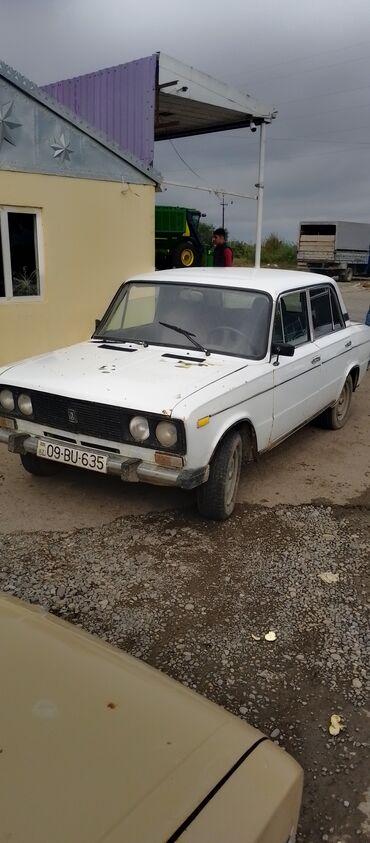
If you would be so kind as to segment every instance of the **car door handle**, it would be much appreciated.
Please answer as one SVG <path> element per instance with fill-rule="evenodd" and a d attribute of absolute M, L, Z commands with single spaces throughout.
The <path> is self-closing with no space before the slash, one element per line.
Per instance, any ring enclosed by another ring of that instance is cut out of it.
<path fill-rule="evenodd" d="M 352 342 L 350 339 L 349 341 L 345 343 L 345 348 L 348 348 L 352 346 Z"/>
<path fill-rule="evenodd" d="M 311 360 L 312 365 L 313 364 L 315 364 L 321 362 L 321 357 L 319 356 L 315 357 Z"/>

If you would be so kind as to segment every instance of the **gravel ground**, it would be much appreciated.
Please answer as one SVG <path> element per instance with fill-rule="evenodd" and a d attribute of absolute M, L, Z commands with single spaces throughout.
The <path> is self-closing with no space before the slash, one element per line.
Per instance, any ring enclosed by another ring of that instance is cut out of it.
<path fill-rule="evenodd" d="M 239 506 L 233 519 L 223 524 L 205 523 L 189 512 L 127 517 L 101 527 L 56 533 L 16 533 L 0 536 L 0 589 L 41 605 L 157 667 L 263 730 L 302 763 L 305 771 L 304 802 L 298 839 L 301 843 L 366 841 L 370 835 L 370 792 L 366 792 L 366 761 L 370 740 L 370 711 L 366 709 L 369 689 L 368 677 L 369 639 L 366 609 L 370 608 L 366 591 L 370 520 L 367 497 L 351 508 L 309 505 L 298 507 Z M 345 729 L 337 736 L 330 737 L 327 724 L 333 712 L 342 716 Z M 321 580 L 320 573 L 334 574 L 332 583 Z M 266 641 L 264 635 L 270 631 L 276 632 L 276 641 Z"/>

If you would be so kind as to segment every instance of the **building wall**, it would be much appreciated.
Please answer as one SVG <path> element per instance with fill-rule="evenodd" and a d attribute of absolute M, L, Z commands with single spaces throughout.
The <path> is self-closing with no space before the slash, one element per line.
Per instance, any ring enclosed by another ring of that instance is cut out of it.
<path fill-rule="evenodd" d="M 154 205 L 155 191 L 153 185 L 133 185 L 68 177 L 0 171 L 0 205 L 41 209 L 42 234 L 41 251 L 41 264 L 44 268 L 40 299 L 6 300 L 0 298 L 0 365 L 80 341 L 90 336 L 94 328 L 95 318 L 101 316 L 120 283 L 132 275 L 154 269 Z"/>

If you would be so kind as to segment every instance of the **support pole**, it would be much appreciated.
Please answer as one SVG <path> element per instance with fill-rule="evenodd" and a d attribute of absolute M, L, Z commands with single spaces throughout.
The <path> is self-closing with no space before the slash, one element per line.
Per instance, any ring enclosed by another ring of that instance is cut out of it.
<path fill-rule="evenodd" d="M 258 191 L 257 196 L 257 211 L 256 234 L 255 261 L 255 267 L 259 269 L 261 262 L 262 228 L 263 210 L 264 182 L 265 144 L 266 146 L 266 124 L 264 121 L 260 127 L 259 161 L 258 174 L 258 180 L 256 187 Z"/>
<path fill-rule="evenodd" d="M 225 222 L 225 194 L 222 194 L 222 199 L 221 203 L 222 211 L 222 228 L 224 228 Z"/>

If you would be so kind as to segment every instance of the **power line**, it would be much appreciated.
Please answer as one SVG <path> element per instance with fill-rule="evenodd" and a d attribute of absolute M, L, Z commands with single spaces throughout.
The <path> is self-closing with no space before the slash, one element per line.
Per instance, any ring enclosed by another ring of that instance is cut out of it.
<path fill-rule="evenodd" d="M 365 125 L 357 126 L 354 125 L 345 129 L 335 129 L 323 130 L 323 134 L 333 134 L 331 133 L 339 134 L 351 132 L 352 133 L 359 131 L 365 130 L 369 132 L 370 132 L 370 127 L 369 125 Z"/>
<path fill-rule="evenodd" d="M 328 69 L 339 66 L 360 61 L 369 60 L 369 55 L 364 55 L 366 56 L 343 60 L 339 62 L 335 62 L 331 64 L 321 65 L 313 68 L 309 68 L 300 70 L 295 70 L 288 74 L 284 74 L 272 77 L 265 77 L 257 82 L 259 84 L 275 82 L 275 80 L 290 78 L 293 76 L 316 72 L 322 69 Z"/>
<path fill-rule="evenodd" d="M 296 102 L 301 102 L 317 98 L 324 98 L 328 96 L 331 96 L 339 94 L 343 94 L 352 93 L 357 91 L 369 89 L 370 85 L 360 86 L 355 88 L 343 90 L 342 89 L 335 91 L 328 92 L 323 94 L 318 94 L 312 95 L 308 97 L 300 97 L 296 98 L 286 101 L 281 102 L 280 105 L 285 105 Z"/>
<path fill-rule="evenodd" d="M 186 161 L 179 152 L 176 147 L 172 140 L 169 140 L 170 144 L 178 157 L 182 162 L 195 176 L 201 180 L 202 180 L 202 178 Z"/>
<path fill-rule="evenodd" d="M 370 111 L 370 103 L 365 106 L 358 106 L 360 105 L 332 109 L 328 109 L 324 111 L 307 114 L 307 113 L 295 115 L 295 117 L 287 118 L 284 117 L 284 122 L 291 122 L 297 119 L 301 119 L 314 118 L 321 116 L 326 116 L 327 114 L 338 113 L 363 110 L 368 107 Z"/>
<path fill-rule="evenodd" d="M 306 61 L 322 55 L 327 55 L 331 53 L 343 52 L 343 49 L 350 50 L 354 49 L 360 46 L 370 45 L 370 40 L 359 42 L 350 45 L 346 44 L 340 47 L 327 49 L 326 50 L 314 53 L 304 56 L 299 56 L 268 65 L 264 64 L 256 68 L 251 69 L 251 71 L 246 70 L 247 73 L 251 72 L 253 80 L 253 75 L 264 71 L 267 69 L 282 66 L 299 61 Z"/>
<path fill-rule="evenodd" d="M 370 125 L 363 125 L 361 126 L 355 126 L 349 127 L 345 129 L 336 129 L 324 130 L 322 134 L 338 134 L 350 132 L 353 133 L 357 131 L 364 130 L 370 131 Z M 235 134 L 230 137 L 230 139 L 235 140 L 240 140 L 245 139 L 245 135 L 238 134 L 238 135 Z M 215 135 L 215 138 L 219 140 L 225 140 L 224 138 L 219 136 L 220 135 Z M 323 139 L 323 142 L 335 142 L 335 140 L 331 141 L 330 137 L 329 139 Z M 273 136 L 269 137 L 269 141 L 277 139 Z M 354 143 L 364 143 L 361 141 L 354 141 Z M 347 141 L 337 141 L 340 143 Z M 307 138 L 308 140 L 311 138 Z"/>
<path fill-rule="evenodd" d="M 354 142 L 326 139 L 318 139 L 309 137 L 299 138 L 282 138 L 270 137 L 268 143 L 277 141 L 298 142 L 326 143 L 329 144 L 343 144 L 347 146 L 355 147 L 362 146 L 366 147 L 370 147 L 370 142 Z"/>

